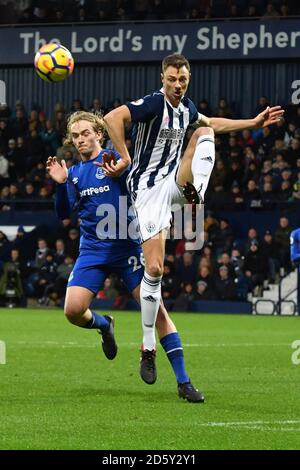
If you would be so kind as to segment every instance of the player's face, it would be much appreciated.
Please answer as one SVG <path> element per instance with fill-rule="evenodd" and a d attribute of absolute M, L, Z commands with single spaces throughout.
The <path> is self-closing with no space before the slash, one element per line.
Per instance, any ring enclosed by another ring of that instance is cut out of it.
<path fill-rule="evenodd" d="M 97 134 L 94 130 L 91 122 L 83 120 L 74 123 L 71 127 L 71 133 L 74 145 L 84 160 L 85 159 L 95 157 L 100 153 L 101 147 L 99 141 L 102 136 L 101 134 Z"/>
<path fill-rule="evenodd" d="M 161 76 L 162 81 L 165 94 L 167 98 L 173 106 L 177 107 L 179 104 L 182 97 L 185 93 L 187 89 L 189 83 L 190 77 L 190 73 L 185 65 L 179 69 L 169 65 Z"/>

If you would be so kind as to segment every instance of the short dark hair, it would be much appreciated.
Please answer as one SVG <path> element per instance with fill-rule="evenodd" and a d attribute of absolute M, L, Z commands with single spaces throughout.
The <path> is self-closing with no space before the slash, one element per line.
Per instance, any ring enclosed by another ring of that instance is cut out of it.
<path fill-rule="evenodd" d="M 185 65 L 188 70 L 190 73 L 190 66 L 189 62 L 183 55 L 179 54 L 172 54 L 170 55 L 165 57 L 162 62 L 162 72 L 164 73 L 167 68 L 167 67 L 172 66 L 178 69 L 179 69 Z"/>

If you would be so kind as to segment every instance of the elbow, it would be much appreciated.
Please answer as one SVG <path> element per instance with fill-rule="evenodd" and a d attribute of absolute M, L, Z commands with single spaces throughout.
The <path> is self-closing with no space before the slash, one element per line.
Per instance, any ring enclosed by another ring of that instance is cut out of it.
<path fill-rule="evenodd" d="M 107 127 L 111 127 L 116 120 L 117 110 L 112 110 L 103 117 L 104 121 L 107 126 Z"/>
<path fill-rule="evenodd" d="M 112 112 L 109 113 L 103 117 L 104 122 L 107 128 L 108 128 L 112 125 L 113 117 L 112 115 L 111 117 Z"/>

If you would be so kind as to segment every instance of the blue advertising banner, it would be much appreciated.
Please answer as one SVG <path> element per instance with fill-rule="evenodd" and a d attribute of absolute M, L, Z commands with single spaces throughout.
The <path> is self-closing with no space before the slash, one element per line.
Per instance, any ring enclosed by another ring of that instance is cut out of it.
<path fill-rule="evenodd" d="M 182 53 L 190 60 L 204 61 L 209 60 L 222 60 L 300 58 L 300 19 L 283 19 L 264 21 L 225 21 L 145 23 L 141 24 L 127 23 L 48 26 L 6 27 L 0 28 L 0 65 L 31 64 L 35 53 L 45 42 L 59 42 L 69 48 L 77 63 L 100 62 L 115 62 L 156 61 L 173 52 Z"/>

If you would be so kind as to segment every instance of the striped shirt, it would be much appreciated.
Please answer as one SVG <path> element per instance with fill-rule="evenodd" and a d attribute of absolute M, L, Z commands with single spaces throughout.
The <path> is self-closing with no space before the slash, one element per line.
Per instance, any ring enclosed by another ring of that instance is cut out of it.
<path fill-rule="evenodd" d="M 127 105 L 130 111 L 133 124 L 132 137 L 134 148 L 132 167 L 127 179 L 127 184 L 130 192 L 134 192 L 139 189 L 150 188 L 169 174 L 178 164 L 180 157 L 186 131 L 189 125 L 201 119 L 201 115 L 197 110 L 195 105 L 189 98 L 183 97 L 177 109 L 173 107 L 166 98 L 162 89 L 137 101 L 128 103 Z"/>

